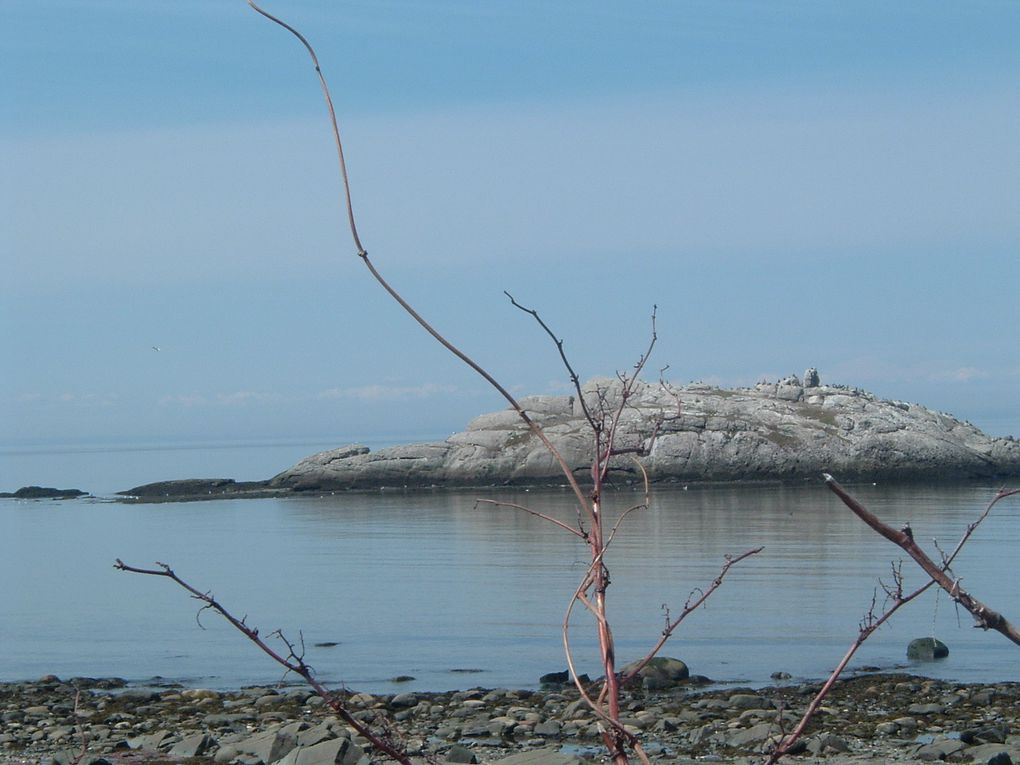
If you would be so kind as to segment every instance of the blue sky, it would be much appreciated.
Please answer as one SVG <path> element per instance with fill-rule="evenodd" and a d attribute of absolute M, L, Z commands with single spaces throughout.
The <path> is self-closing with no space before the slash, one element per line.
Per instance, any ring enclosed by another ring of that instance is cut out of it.
<path fill-rule="evenodd" d="M 551 345 L 502 295 L 504 288 L 540 310 L 561 336 L 582 378 L 628 368 L 647 342 L 651 306 L 659 305 L 659 343 L 652 366 L 670 365 L 672 380 L 744 385 L 817 366 L 823 379 L 952 412 L 998 435 L 1020 434 L 1017 286 L 1020 281 L 1020 4 L 1009 2 L 520 2 L 267 0 L 265 7 L 301 29 L 317 48 L 342 121 L 361 235 L 377 266 L 444 331 L 519 394 L 566 391 L 566 379 Z M 345 231 L 328 123 L 312 68 L 298 42 L 238 1 L 6 0 L 0 36 L 0 217 L 3 283 L 0 305 L 0 442 L 147 441 L 446 435 L 502 401 L 421 333 L 369 280 Z"/>

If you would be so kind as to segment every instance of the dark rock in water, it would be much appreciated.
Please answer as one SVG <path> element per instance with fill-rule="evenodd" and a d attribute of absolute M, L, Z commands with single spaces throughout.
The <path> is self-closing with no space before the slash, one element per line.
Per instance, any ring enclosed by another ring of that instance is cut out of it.
<path fill-rule="evenodd" d="M 542 685 L 548 685 L 565 684 L 570 682 L 570 678 L 569 671 L 565 670 L 561 672 L 553 672 L 542 675 L 539 679 L 539 683 Z"/>
<path fill-rule="evenodd" d="M 390 679 L 390 683 L 404 683 L 413 681 L 416 679 L 414 676 L 406 675 L 399 675 Z"/>
<path fill-rule="evenodd" d="M 162 481 L 139 486 L 117 493 L 131 501 L 157 502 L 164 501 L 189 501 L 238 497 L 253 498 L 280 495 L 280 491 L 271 489 L 266 481 L 253 481 L 241 482 L 225 478 L 213 479 L 189 479 Z"/>
<path fill-rule="evenodd" d="M 64 499 L 88 496 L 87 492 L 77 489 L 61 489 L 48 487 L 32 486 L 23 487 L 12 493 L 0 493 L 0 498 L 31 499 Z"/>
<path fill-rule="evenodd" d="M 645 690 L 663 690 L 674 686 L 687 680 L 690 674 L 687 665 L 681 660 L 668 657 L 655 657 L 636 673 L 634 680 L 639 681 Z M 626 677 L 638 666 L 639 662 L 632 662 L 621 669 L 620 674 Z"/>
<path fill-rule="evenodd" d="M 553 672 L 542 675 L 539 679 L 539 683 L 543 685 L 552 684 L 563 684 L 570 681 L 569 671 L 565 670 L 561 672 Z"/>
<path fill-rule="evenodd" d="M 934 638 L 929 637 L 912 640 L 909 644 L 907 650 L 907 658 L 920 661 L 931 661 L 944 658 L 949 655 L 949 649 L 945 644 Z"/>
<path fill-rule="evenodd" d="M 340 645 L 340 641 L 323 641 L 321 642 L 312 643 L 314 647 L 328 648 L 333 647 Z"/>

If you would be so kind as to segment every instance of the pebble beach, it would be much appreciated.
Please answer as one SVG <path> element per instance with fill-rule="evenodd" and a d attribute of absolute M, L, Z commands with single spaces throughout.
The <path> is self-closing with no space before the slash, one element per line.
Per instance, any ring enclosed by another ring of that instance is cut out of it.
<path fill-rule="evenodd" d="M 137 687 L 116 679 L 47 677 L 35 681 L 0 684 L 0 762 L 15 764 L 86 765 L 124 765 L 161 762 L 248 765 L 365 765 L 382 760 L 332 714 L 321 698 L 303 687 L 252 687 L 230 692 L 178 687 Z M 1020 759 L 1020 683 L 958 684 L 899 674 L 874 674 L 839 681 L 802 740 L 801 751 L 784 759 L 784 763 L 972 762 L 1004 765 Z M 593 718 L 571 686 L 540 690 L 486 689 L 383 695 L 346 692 L 347 705 L 363 721 L 385 716 L 411 756 L 424 762 L 567 765 L 605 761 Z M 665 691 L 628 690 L 623 695 L 626 725 L 641 735 L 652 763 L 756 763 L 780 731 L 791 729 L 820 685 L 811 683 L 754 689 L 680 686 Z"/>

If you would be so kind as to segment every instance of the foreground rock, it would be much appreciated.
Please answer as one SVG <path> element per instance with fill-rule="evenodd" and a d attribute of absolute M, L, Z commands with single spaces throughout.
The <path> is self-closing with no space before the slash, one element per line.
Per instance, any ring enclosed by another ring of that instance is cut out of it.
<path fill-rule="evenodd" d="M 303 689 L 254 688 L 228 693 L 197 689 L 110 688 L 123 682 L 80 679 L 64 682 L 52 677 L 31 683 L 0 684 L 0 761 L 92 764 L 199 761 L 240 765 L 368 765 L 382 760 L 370 753 L 362 740 L 330 713 L 318 697 Z M 961 685 L 902 675 L 880 675 L 840 681 L 804 737 L 801 754 L 784 762 L 870 763 L 948 761 L 1005 764 L 1020 760 L 1020 685 L 1013 683 Z M 364 721 L 384 713 L 412 756 L 442 762 L 518 765 L 562 765 L 603 760 L 597 724 L 574 689 L 543 692 L 501 689 L 389 695 L 347 694 L 348 706 Z M 622 698 L 626 725 L 641 736 L 653 763 L 756 762 L 783 725 L 789 731 L 818 687 L 791 686 L 779 688 L 702 691 L 683 687 L 668 691 L 630 690 Z"/>
<path fill-rule="evenodd" d="M 616 445 L 643 453 L 640 463 L 653 481 L 691 482 L 801 479 L 829 472 L 843 480 L 987 479 L 1020 475 L 1020 443 L 1012 438 L 991 438 L 969 423 L 916 404 L 880 399 L 860 389 L 820 384 L 816 370 L 807 370 L 805 382 L 794 376 L 748 389 L 725 389 L 698 384 L 668 390 L 658 384 L 639 384 L 625 411 Z M 310 456 L 272 479 L 268 486 L 297 491 L 330 491 L 356 488 L 560 484 L 564 481 L 556 464 L 514 411 L 509 409 L 476 417 L 466 431 L 439 442 L 394 447 L 372 452 L 365 446 L 351 445 Z M 593 456 L 580 402 L 573 397 L 534 396 L 520 400 L 523 407 L 541 427 L 576 472 L 587 470 Z M 611 409 L 620 404 L 621 386 L 618 380 L 604 379 L 586 383 L 582 393 L 592 411 L 602 402 Z M 616 459 L 615 482 L 639 481 L 640 472 L 629 455 Z"/>

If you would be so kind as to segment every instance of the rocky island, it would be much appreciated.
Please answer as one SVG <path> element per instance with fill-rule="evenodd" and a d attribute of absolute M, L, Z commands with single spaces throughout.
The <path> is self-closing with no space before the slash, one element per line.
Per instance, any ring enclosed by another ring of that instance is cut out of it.
<path fill-rule="evenodd" d="M 631 453 L 616 458 L 611 478 L 618 485 L 641 481 L 643 467 L 652 482 L 792 481 L 814 478 L 827 471 L 844 480 L 991 480 L 1020 475 L 1020 440 L 990 437 L 971 424 L 914 403 L 885 400 L 859 388 L 822 384 L 816 369 L 747 388 L 728 389 L 705 384 L 673 385 L 639 382 L 625 405 L 616 444 Z M 547 486 L 563 484 L 563 477 L 549 453 L 511 408 L 477 416 L 465 430 L 441 441 L 391 447 L 372 452 L 365 445 L 348 445 L 312 455 L 268 480 L 240 483 L 227 479 L 168 481 L 133 488 L 121 494 L 143 501 L 263 496 L 358 489 L 492 486 L 496 485 Z M 530 396 L 519 402 L 579 475 L 588 469 L 593 456 L 590 432 L 578 396 Z M 596 378 L 580 388 L 589 409 L 618 407 L 623 385 L 616 378 Z"/>

